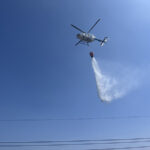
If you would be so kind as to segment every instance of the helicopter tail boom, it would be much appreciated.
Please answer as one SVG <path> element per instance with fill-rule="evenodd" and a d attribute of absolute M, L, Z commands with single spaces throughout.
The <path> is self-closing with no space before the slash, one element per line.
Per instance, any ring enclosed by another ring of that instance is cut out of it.
<path fill-rule="evenodd" d="M 100 42 L 100 46 L 102 46 L 108 41 L 108 37 L 104 37 L 104 39 L 102 40 L 98 39 L 94 39 Z"/>

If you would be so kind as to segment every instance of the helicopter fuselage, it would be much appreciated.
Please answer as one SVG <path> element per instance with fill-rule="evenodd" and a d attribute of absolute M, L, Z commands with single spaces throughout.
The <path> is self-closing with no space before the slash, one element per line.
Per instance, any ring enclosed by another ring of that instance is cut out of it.
<path fill-rule="evenodd" d="M 80 33 L 76 35 L 78 39 L 79 39 L 88 43 L 93 41 L 97 38 L 92 34 L 88 33 Z"/>
<path fill-rule="evenodd" d="M 72 24 L 71 25 L 72 27 L 81 32 L 76 35 L 76 37 L 80 40 L 74 45 L 77 46 L 79 44 L 85 44 L 89 46 L 89 42 L 90 43 L 94 41 L 96 41 L 100 42 L 101 47 L 102 46 L 107 42 L 108 38 L 109 37 L 104 37 L 104 39 L 103 40 L 99 39 L 97 39 L 94 35 L 90 33 L 91 31 L 100 20 L 99 18 L 92 27 L 86 32 L 83 30 Z"/>

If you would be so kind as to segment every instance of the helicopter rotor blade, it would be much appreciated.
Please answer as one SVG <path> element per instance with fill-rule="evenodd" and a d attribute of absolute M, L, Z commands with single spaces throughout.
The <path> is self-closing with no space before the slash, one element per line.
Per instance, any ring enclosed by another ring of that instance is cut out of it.
<path fill-rule="evenodd" d="M 78 41 L 75 45 L 76 47 L 79 43 L 80 45 L 80 42 L 83 40 Z"/>
<path fill-rule="evenodd" d="M 72 24 L 70 25 L 79 31 L 83 33 L 86 33 L 84 31 Z"/>
<path fill-rule="evenodd" d="M 96 25 L 100 20 L 101 19 L 98 19 L 93 26 L 89 29 L 88 33 L 91 32 L 91 31 Z"/>

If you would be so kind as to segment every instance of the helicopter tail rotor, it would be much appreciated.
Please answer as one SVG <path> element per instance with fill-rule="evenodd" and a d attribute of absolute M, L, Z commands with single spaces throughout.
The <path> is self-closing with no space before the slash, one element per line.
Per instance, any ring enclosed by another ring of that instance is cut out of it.
<path fill-rule="evenodd" d="M 101 47 L 102 46 L 108 41 L 108 37 L 104 37 L 104 38 L 100 43 Z"/>

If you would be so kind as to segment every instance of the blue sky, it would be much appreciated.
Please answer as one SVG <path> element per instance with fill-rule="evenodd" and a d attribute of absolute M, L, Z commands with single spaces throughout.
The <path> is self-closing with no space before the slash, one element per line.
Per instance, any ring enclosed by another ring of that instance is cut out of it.
<path fill-rule="evenodd" d="M 96 58 L 100 65 L 101 61 L 110 62 L 141 68 L 148 77 L 149 70 L 150 44 L 150 32 L 149 28 L 150 22 L 149 10 L 150 4 L 149 0 L 115 0 L 111 1 L 107 0 L 75 0 L 28 0 L 24 1 L 16 0 L 0 0 L 0 17 L 1 21 L 0 28 L 0 106 L 0 120 L 18 119 L 69 118 L 92 117 L 130 116 L 139 115 L 141 116 L 150 115 L 149 77 L 145 79 L 147 84 L 142 84 L 139 88 L 134 90 L 124 97 L 109 104 L 101 103 L 97 95 L 96 90 L 95 80 L 89 55 L 89 51 L 94 51 Z M 97 120 L 70 120 L 26 122 L 25 121 L 17 122 L 0 122 L 0 141 L 22 141 L 45 140 L 56 140 L 89 139 L 120 138 L 143 137 L 149 137 L 150 119 L 146 118 L 141 119 Z M 76 35 L 78 31 L 71 27 L 70 24 L 76 25 L 84 30 L 88 30 L 99 17 L 101 20 L 93 30 L 93 34 L 100 38 L 106 36 L 110 36 L 110 41 L 104 47 L 100 47 L 98 42 L 94 42 L 88 47 L 81 45 L 76 47 L 73 45 L 77 42 Z M 44 147 L 46 150 L 51 148 Z M 11 148 L 4 148 L 8 150 Z"/>

